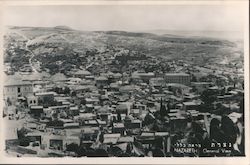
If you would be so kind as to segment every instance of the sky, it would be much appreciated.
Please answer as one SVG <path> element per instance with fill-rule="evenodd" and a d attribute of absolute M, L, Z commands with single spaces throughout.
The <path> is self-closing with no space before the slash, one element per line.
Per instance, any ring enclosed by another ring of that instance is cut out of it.
<path fill-rule="evenodd" d="M 134 31 L 157 30 L 161 29 L 164 30 L 189 31 L 242 31 L 243 29 L 245 15 L 241 6 L 203 5 L 185 5 L 180 6 L 174 5 L 157 5 L 153 6 L 131 5 L 133 6 L 106 5 L 92 6 L 83 5 L 79 6 L 10 6 L 5 8 L 4 13 L 4 25 L 43 27 L 52 27 L 62 25 L 68 26 L 74 29 L 91 31 L 98 30 L 119 30 Z"/>

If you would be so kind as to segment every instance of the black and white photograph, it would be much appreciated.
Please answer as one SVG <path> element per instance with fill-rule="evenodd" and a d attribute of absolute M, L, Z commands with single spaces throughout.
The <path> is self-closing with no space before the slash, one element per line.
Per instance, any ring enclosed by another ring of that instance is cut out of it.
<path fill-rule="evenodd" d="M 196 159 L 197 157 L 210 158 L 223 158 L 227 157 L 244 158 L 249 149 L 246 145 L 248 134 L 249 111 L 248 98 L 245 97 L 249 90 L 246 74 L 249 69 L 245 35 L 248 24 L 248 1 L 237 2 L 215 1 L 211 3 L 164 4 L 142 3 L 126 5 L 117 3 L 78 5 L 45 4 L 41 5 L 32 4 L 4 5 L 2 13 L 2 30 L 3 34 L 2 51 L 2 61 L 3 65 L 1 74 L 2 96 L 2 109 L 1 113 L 4 157 L 20 159 L 25 158 L 51 158 L 128 157 L 161 157 L 178 159 L 180 157 Z"/>

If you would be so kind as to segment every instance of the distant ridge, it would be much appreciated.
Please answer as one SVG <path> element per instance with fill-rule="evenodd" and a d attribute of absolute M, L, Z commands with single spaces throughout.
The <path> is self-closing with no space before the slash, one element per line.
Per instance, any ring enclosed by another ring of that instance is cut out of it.
<path fill-rule="evenodd" d="M 171 30 L 158 29 L 154 30 L 143 30 L 143 32 L 147 33 L 151 33 L 159 35 L 164 35 L 168 36 L 172 35 L 176 37 L 180 36 L 181 37 L 186 37 L 205 38 L 224 39 L 228 40 L 234 39 L 232 40 L 238 39 L 242 40 L 243 38 L 243 32 L 237 31 L 219 31 L 203 30 L 205 31 L 199 30 L 195 31 L 197 30 L 192 31 L 188 30 Z"/>
<path fill-rule="evenodd" d="M 6 26 L 6 28 L 13 29 L 42 29 L 46 30 L 49 29 L 61 30 L 74 31 L 74 29 L 70 27 L 66 26 L 62 26 L 48 27 L 39 27 L 25 26 L 15 26 L 9 25 L 11 26 Z"/>
<path fill-rule="evenodd" d="M 16 44 L 19 40 L 23 42 L 23 38 L 28 39 L 27 48 L 35 54 L 34 58 L 40 61 L 44 69 L 50 68 L 52 73 L 56 73 L 60 71 L 61 66 L 56 64 L 57 61 L 63 61 L 63 65 L 67 66 L 67 67 L 72 65 L 72 61 L 75 61 L 74 64 L 80 67 L 81 63 L 77 61 L 81 61 L 87 52 L 94 55 L 103 52 L 109 52 L 111 49 L 111 54 L 118 50 L 124 49 L 125 50 L 133 51 L 139 54 L 143 54 L 154 57 L 161 57 L 170 60 L 182 60 L 189 61 L 196 64 L 211 63 L 221 61 L 226 57 L 231 60 L 237 60 L 243 56 L 242 42 L 234 42 L 219 39 L 202 37 L 189 37 L 180 33 L 173 34 L 171 33 L 157 34 L 146 32 L 139 32 L 117 31 L 114 30 L 110 31 L 85 31 L 75 30 L 66 26 L 56 26 L 52 27 L 12 27 L 5 35 L 5 43 L 12 43 L 14 37 Z M 4 58 L 5 62 L 11 62 L 14 58 L 16 66 L 20 67 L 20 61 L 24 64 L 28 63 L 27 56 L 30 56 L 29 51 L 22 51 L 17 52 L 14 56 L 10 56 L 10 54 L 6 53 Z M 6 50 L 9 48 L 10 44 L 6 44 Z"/>
<path fill-rule="evenodd" d="M 71 28 L 72 27 L 64 26 L 56 26 L 53 28 L 63 30 L 75 30 Z"/>

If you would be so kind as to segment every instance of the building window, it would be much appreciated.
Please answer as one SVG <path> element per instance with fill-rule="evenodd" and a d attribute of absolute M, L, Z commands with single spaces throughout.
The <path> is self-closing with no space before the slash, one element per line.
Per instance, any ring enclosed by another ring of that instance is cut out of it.
<path fill-rule="evenodd" d="M 22 92 L 21 91 L 20 87 L 18 87 L 17 90 L 18 93 Z"/>

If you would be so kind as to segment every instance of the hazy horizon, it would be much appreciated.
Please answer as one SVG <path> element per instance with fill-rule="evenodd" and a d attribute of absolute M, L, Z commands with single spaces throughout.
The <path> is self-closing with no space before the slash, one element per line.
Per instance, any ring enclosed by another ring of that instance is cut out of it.
<path fill-rule="evenodd" d="M 208 30 L 204 31 L 200 30 L 180 30 L 166 29 L 162 29 L 142 30 L 132 31 L 124 30 L 120 29 L 120 30 L 113 29 L 99 30 L 92 31 L 88 30 L 83 30 L 75 29 L 66 25 L 50 26 L 44 27 L 46 26 L 23 26 L 9 25 L 5 25 L 5 27 L 9 27 L 28 28 L 50 28 L 61 27 L 65 27 L 69 28 L 73 30 L 87 32 L 104 31 L 102 32 L 115 31 L 121 31 L 133 33 L 148 33 L 158 35 L 168 35 L 178 37 L 200 37 L 220 39 L 233 40 L 243 40 L 244 36 L 244 33 L 240 31 L 224 31 Z"/>
<path fill-rule="evenodd" d="M 201 31 L 207 32 L 211 32 L 209 31 L 214 32 L 242 32 L 239 30 L 208 30 L 210 29 L 205 30 L 199 29 L 201 30 L 193 30 L 189 29 L 185 30 L 177 29 L 178 30 L 174 29 L 149 29 L 133 30 L 117 29 L 113 29 L 97 30 L 85 30 L 73 28 L 67 25 L 63 25 L 47 26 L 28 26 L 12 25 L 3 25 L 6 27 L 15 27 L 32 28 L 50 28 L 63 27 L 67 27 L 73 30 L 84 31 L 121 31 L 134 32 L 138 32 L 155 31 L 174 31 L 197 32 L 203 32 Z"/>
<path fill-rule="evenodd" d="M 162 30 L 189 31 L 243 31 L 245 18 L 244 11 L 246 7 L 240 5 L 234 6 L 225 5 L 220 5 L 164 5 L 160 6 L 154 5 L 147 6 L 139 5 L 135 5 L 131 6 L 127 5 L 103 5 L 95 6 L 91 5 L 73 6 L 9 6 L 3 9 L 3 21 L 4 25 L 17 26 L 45 27 L 68 26 L 76 30 L 91 31 L 123 30 L 124 31 L 139 31 Z"/>

